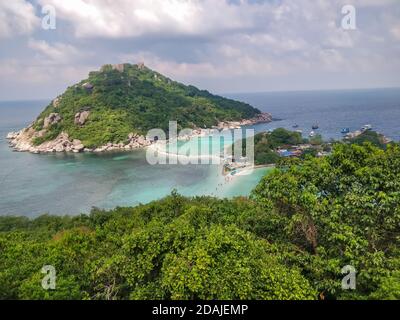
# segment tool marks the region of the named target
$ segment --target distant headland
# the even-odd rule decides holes
[[[53,100],[32,124],[17,132],[12,132],[7,135],[10,145],[16,151],[38,153],[65,152],[102,152],[116,150],[131,150],[151,145],[153,141],[146,139],[146,131],[157,128],[167,131],[169,121],[178,121],[179,129],[192,128],[196,134],[207,128],[225,129],[273,121],[270,113],[264,113],[248,104],[212,94],[206,91],[174,81],[146,67],[142,62],[136,65],[128,64],[105,65],[98,71],[90,72],[88,78],[68,88],[64,93]]]

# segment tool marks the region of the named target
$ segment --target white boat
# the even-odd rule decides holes
[[[316,134],[315,131],[311,131],[309,135],[309,137],[315,137]]]
[[[363,131],[367,131],[372,130],[372,125],[368,124],[366,125],[365,125],[360,129]]]

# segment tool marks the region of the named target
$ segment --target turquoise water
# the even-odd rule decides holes
[[[204,195],[227,197],[248,195],[267,169],[256,170],[252,175],[236,177],[227,182],[222,175],[222,168],[218,165],[149,165],[146,160],[145,151],[139,150],[127,153],[87,154],[58,154],[38,155],[14,152],[8,147],[5,137],[8,132],[23,127],[29,123],[47,102],[38,102],[0,103],[0,215],[11,214],[33,216],[45,213],[58,214],[76,214],[89,212],[92,207],[111,208],[118,206],[131,206],[159,199],[171,193],[174,188],[180,193],[187,196]],[[198,140],[203,147],[207,144],[206,138]],[[193,144],[195,139],[188,143]]]
[[[248,176],[236,176],[228,182],[221,174],[222,170],[219,165],[161,165],[151,166],[146,161],[144,151],[136,151],[129,153],[117,153],[97,155],[88,154],[54,155],[35,155],[27,153],[15,153],[10,150],[5,139],[7,133],[24,127],[38,115],[48,101],[25,101],[21,102],[0,102],[0,215],[12,214],[34,216],[44,213],[59,214],[76,214],[89,212],[92,207],[111,208],[118,206],[130,206],[155,200],[167,195],[175,188],[184,195],[211,195],[221,197],[229,197],[249,194],[268,169],[260,169]],[[273,93],[232,95],[233,97],[252,104],[264,111],[268,111],[281,121],[254,126],[255,131],[260,131],[281,127],[291,128],[296,123],[307,133],[315,122],[319,123],[321,132],[325,138],[340,138],[340,128],[347,127],[354,131],[365,124],[371,124],[379,131],[396,140],[400,140],[400,89],[395,89],[346,91]],[[208,143],[204,140],[199,140],[202,147]],[[193,139],[190,144],[197,143]]]

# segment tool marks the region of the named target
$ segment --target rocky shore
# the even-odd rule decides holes
[[[145,137],[134,133],[129,134],[125,143],[108,143],[102,146],[94,148],[88,148],[79,139],[73,139],[65,132],[61,132],[55,139],[36,145],[34,141],[45,136],[47,128],[61,120],[58,114],[55,113],[50,115],[45,119],[43,129],[39,131],[36,131],[33,124],[17,132],[11,132],[5,137],[9,140],[9,144],[15,151],[22,152],[29,152],[37,154],[42,153],[67,152],[71,152],[75,153],[86,152],[98,153],[112,151],[129,151],[147,147],[155,143]],[[222,122],[213,129],[236,129],[242,126],[271,122],[273,117],[268,113],[263,113],[254,118],[235,122]],[[88,111],[75,115],[75,120],[76,124],[83,125],[89,115]],[[194,129],[192,136],[203,135],[203,129]]]
[[[263,123],[268,123],[272,121],[272,115],[269,113],[262,113],[251,119],[244,119],[240,121],[229,121],[221,122],[213,129],[238,129],[242,127],[242,126],[246,126],[258,124]]]
[[[88,152],[99,153],[109,151],[128,151],[146,147],[152,144],[153,142],[148,140],[144,137],[133,133],[129,134],[128,138],[126,143],[107,143],[106,145],[95,148],[86,148],[81,141],[77,139],[71,139],[67,133],[63,132],[58,135],[54,140],[48,141],[36,146],[33,142],[35,138],[40,137],[41,133],[36,131],[32,126],[30,126],[18,132],[12,132],[7,135],[7,138],[11,147],[16,151],[21,152],[29,152],[37,154],[42,153],[65,152],[74,152],[72,153]]]

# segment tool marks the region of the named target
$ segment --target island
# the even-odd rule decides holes
[[[194,129],[196,133],[207,128],[236,128],[241,126],[273,121],[270,113],[264,113],[248,104],[212,94],[208,91],[174,81],[140,63],[135,65],[127,64],[105,65],[98,71],[90,72],[88,78],[70,87],[61,95],[54,99],[28,127],[16,132],[12,132],[7,135],[10,145],[16,151],[38,153],[63,152],[100,152],[116,150],[131,150],[151,145],[154,141],[146,138],[146,133],[151,129],[161,129],[168,133],[169,121],[177,121],[179,129],[187,128]]]

